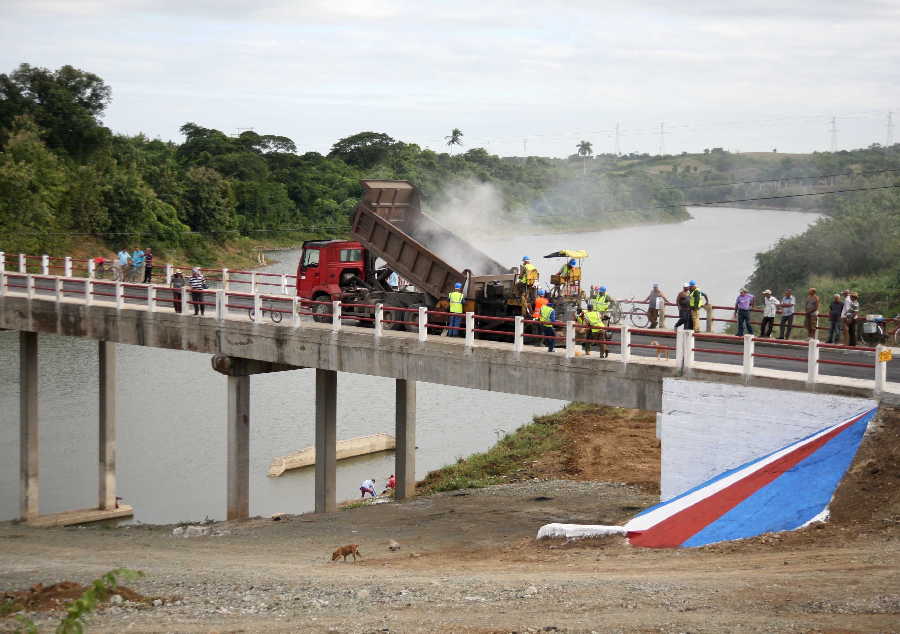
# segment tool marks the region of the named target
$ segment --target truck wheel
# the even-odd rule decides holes
[[[332,307],[327,304],[313,304],[312,306],[313,318],[316,323],[328,323],[332,322],[332,317],[331,313]],[[321,294],[314,297],[312,301],[321,302],[326,302],[330,299],[328,295]]]

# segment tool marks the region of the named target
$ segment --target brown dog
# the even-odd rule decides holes
[[[357,544],[350,544],[339,548],[333,552],[331,561],[335,561],[342,557],[345,562],[348,555],[352,555],[355,562],[357,557],[357,556],[362,557],[361,553],[359,552]]]
[[[655,340],[650,342],[650,345],[656,346],[656,359],[662,359],[664,355],[666,360],[669,360],[669,350],[661,347],[658,341]]]

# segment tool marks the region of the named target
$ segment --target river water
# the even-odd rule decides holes
[[[211,370],[209,355],[121,345],[119,351],[118,494],[135,507],[138,522],[167,523],[225,517],[225,444],[226,378]],[[809,213],[719,208],[691,208],[694,219],[677,225],[644,226],[597,232],[477,239],[478,246],[503,264],[516,265],[524,254],[530,255],[546,280],[561,262],[539,257],[559,249],[587,249],[584,280],[606,284],[614,297],[644,297],[654,281],[672,298],[683,280],[695,278],[715,303],[729,303],[753,267],[755,254],[783,237],[801,232],[818,217]],[[40,511],[46,513],[95,506],[97,485],[97,342],[43,335],[40,340]],[[314,444],[314,370],[255,375],[251,380],[251,514],[298,513],[313,509],[313,469],[288,472],[274,480],[265,475],[272,458]],[[419,383],[417,413],[417,476],[492,445],[498,436],[530,421],[533,416],[557,411],[564,402]],[[0,521],[18,516],[18,348],[16,332],[0,332]],[[392,379],[340,373],[338,380],[338,439],[379,432],[393,433],[394,391]],[[338,462],[338,500],[356,497],[360,481],[371,476],[381,487],[393,469],[393,454],[387,453]],[[281,252],[281,260],[266,270],[294,273],[297,252]]]

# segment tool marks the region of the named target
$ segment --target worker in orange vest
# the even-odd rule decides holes
[[[531,317],[535,320],[540,320],[541,312],[542,307],[548,304],[548,299],[546,296],[546,292],[542,289],[537,290],[537,297],[535,298],[534,309]],[[532,326],[532,334],[539,335],[543,334],[542,324],[538,323],[534,323]],[[534,338],[533,342],[537,345],[541,341]]]

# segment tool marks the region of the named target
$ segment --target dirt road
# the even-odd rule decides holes
[[[772,631],[887,632],[900,630],[900,422],[895,413],[883,417],[866,440],[832,504],[833,521],[799,530],[695,549],[657,550],[630,548],[620,536],[595,542],[539,543],[533,539],[539,526],[550,521],[619,524],[658,499],[642,474],[642,486],[553,479],[527,481],[475,490],[443,493],[405,503],[387,503],[321,515],[294,516],[281,521],[260,519],[211,525],[210,537],[173,537],[171,527],[32,529],[10,523],[0,524],[0,591],[65,580],[86,582],[117,566],[142,570],[147,576],[128,585],[161,604],[107,604],[90,622],[90,631],[405,632],[615,631],[768,632]],[[547,469],[594,475],[610,466],[572,445]],[[331,563],[330,552],[347,543],[359,543],[363,560]],[[612,422],[585,418],[565,431],[577,435]],[[652,424],[647,416],[633,415],[621,422],[625,430]],[[45,628],[55,620],[51,614],[31,615]],[[14,628],[13,620],[0,618],[0,630]],[[388,551],[389,539],[401,543],[400,551]],[[529,476],[542,468],[531,464]]]

